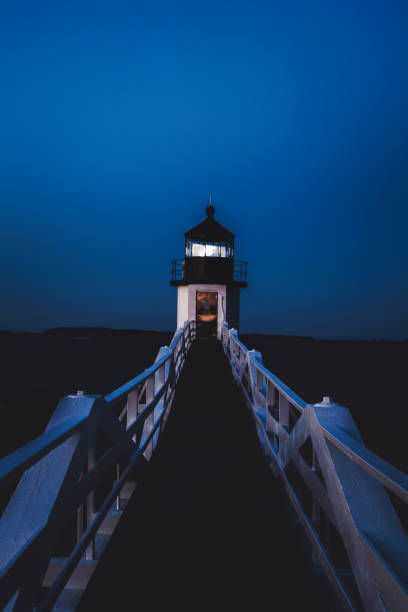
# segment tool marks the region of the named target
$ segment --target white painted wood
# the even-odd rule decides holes
[[[353,611],[354,606],[341,581],[342,570],[337,571],[330,557],[331,547],[329,538],[320,539],[315,528],[322,521],[322,532],[327,533],[328,518],[337,527],[347,551],[364,606],[367,611],[382,612],[386,609],[396,612],[405,612],[408,608],[408,538],[388,497],[385,487],[408,504],[408,477],[366,448],[348,409],[325,397],[321,403],[309,405],[265,367],[254,351],[249,351],[239,340],[236,330],[229,330],[226,322],[222,330],[223,348],[230,362],[234,378],[239,386],[254,417],[261,445],[275,474],[281,477],[301,523],[312,543],[315,557],[322,566],[345,608]],[[305,484],[312,493],[313,499],[312,521],[309,519],[296,490],[288,479],[285,469],[292,461]],[[301,447],[310,436],[313,448],[312,465],[308,465],[301,455]],[[265,409],[265,404],[274,407],[276,391],[279,395],[279,416]],[[289,434],[288,430],[290,409],[297,420]],[[239,365],[241,350],[246,353],[247,369]],[[320,469],[325,484],[319,478]]]
[[[222,325],[225,319],[225,315],[227,302],[227,289],[226,285],[216,284],[189,284],[191,285],[178,287],[177,308],[177,327],[182,328],[186,320],[195,321],[196,319],[196,293],[199,291],[207,292],[208,291],[217,292],[218,296],[218,310],[217,315],[218,319],[217,334],[219,340],[221,336]]]
[[[179,286],[177,289],[177,328],[182,328],[185,321],[189,320],[189,314],[188,316],[189,308],[189,295],[188,286]]]
[[[40,529],[44,528],[57,498],[71,461],[78,446],[80,438],[80,433],[74,435],[59,446],[26,471],[22,477],[12,497],[2,516],[0,523],[0,571],[5,568],[11,560]],[[46,431],[57,425],[61,425],[73,415],[90,417],[97,396],[82,396],[60,400],[56,410],[47,426]]]
[[[44,435],[0,462],[0,484],[25,471],[0,522],[0,607],[10,610],[30,610],[42,584],[51,585],[43,604],[46,609],[74,609],[92,570],[85,568],[84,555],[92,556],[89,568],[94,566],[122,514],[133,485],[126,485],[131,472],[143,456],[151,456],[172,403],[178,378],[195,334],[194,321],[176,330],[170,346],[161,349],[154,364],[143,373],[103,398],[98,396],[71,396],[60,401]],[[240,342],[236,330],[229,330],[226,322],[221,329],[223,348],[230,361],[233,374],[253,414],[260,443],[275,474],[280,475],[300,521],[312,543],[315,557],[324,568],[346,610],[354,608],[330,556],[330,541],[319,537],[316,526],[329,519],[336,525],[342,537],[365,608],[376,612],[385,608],[398,612],[408,610],[408,539],[386,493],[387,489],[408,503],[408,477],[372,453],[365,447],[348,409],[326,398],[319,404],[309,405],[266,368],[259,353],[249,350]],[[87,501],[87,525],[78,525],[79,541],[68,560],[52,561],[53,542],[62,527]],[[93,492],[97,483],[110,468],[118,463],[119,457],[125,466],[97,515],[93,509]],[[285,470],[291,461],[313,496],[313,516],[309,519],[298,493],[293,487]],[[111,440],[112,448],[98,462],[91,451],[99,428]],[[126,431],[110,406],[126,397]],[[301,447],[309,437],[313,447],[313,463],[309,466],[301,454]],[[296,422],[289,434],[289,409]],[[144,389],[147,395],[145,405],[137,401]],[[115,509],[115,498],[119,499],[119,509]],[[279,406],[275,406],[276,393],[279,397]]]
[[[32,610],[42,584],[50,587],[44,596],[41,609],[74,609],[97,561],[114,529],[135,486],[135,482],[128,482],[129,476],[143,460],[143,453],[151,453],[159,438],[163,417],[171,408],[179,373],[195,335],[195,322],[187,322],[183,329],[176,331],[169,347],[164,347],[160,350],[155,363],[143,373],[106,396],[73,395],[62,399],[50,421],[44,434],[0,462],[0,485],[21,474],[21,479],[0,521],[0,609],[16,610]],[[68,559],[53,561],[53,545],[60,531],[72,517],[77,517],[78,523],[77,531],[78,542]],[[99,481],[120,461],[123,466],[112,489],[96,513],[94,506],[94,490]],[[110,449],[99,459],[94,454],[94,441],[100,430],[111,443]],[[122,419],[117,417],[111,406],[125,397],[127,402]],[[141,406],[138,399],[146,388],[146,404]],[[116,510],[115,498],[119,500],[119,509]],[[126,430],[122,427],[126,415]]]
[[[129,428],[135,421],[137,417],[138,411],[139,398],[139,394],[137,388],[129,393],[127,397],[126,408],[126,428]],[[133,436],[133,441],[136,442],[136,436]]]

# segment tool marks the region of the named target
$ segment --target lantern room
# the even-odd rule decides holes
[[[215,209],[211,204],[206,208],[207,218],[201,223],[185,233],[185,255],[183,259],[173,260],[170,284],[178,288],[177,316],[177,327],[182,327],[186,320],[196,320],[198,335],[202,337],[215,337],[220,338],[222,321],[228,321],[230,326],[239,329],[240,289],[247,287],[247,263],[234,259],[234,243],[235,235],[224,227],[214,219]]]

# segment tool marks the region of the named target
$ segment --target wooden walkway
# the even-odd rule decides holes
[[[300,528],[296,525],[280,481],[274,478],[261,451],[250,416],[237,390],[219,342],[202,340],[193,345],[178,385],[175,402],[166,428],[156,452],[127,507],[126,511],[94,574],[78,609],[82,611],[97,610],[236,610],[336,610],[337,605],[326,579],[314,575]]]

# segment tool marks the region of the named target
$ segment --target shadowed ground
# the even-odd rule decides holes
[[[176,398],[168,424],[155,455],[142,478],[82,600],[79,610],[114,610],[158,609],[193,610],[275,609],[280,611],[301,609],[336,610],[337,606],[329,586],[313,574],[305,545],[291,514],[279,481],[274,479],[261,452],[251,420],[236,388],[220,344],[212,341],[201,341],[194,344],[178,384]]]

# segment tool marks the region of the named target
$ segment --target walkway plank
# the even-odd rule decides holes
[[[250,416],[242,401],[219,343],[199,340],[192,348],[178,385],[176,399],[164,434],[155,454],[135,492],[79,606],[79,610],[161,610],[165,608],[180,610],[296,610],[304,607],[314,610],[335,610],[337,606],[329,587],[312,573],[311,564],[279,481],[273,478],[260,449]]]

